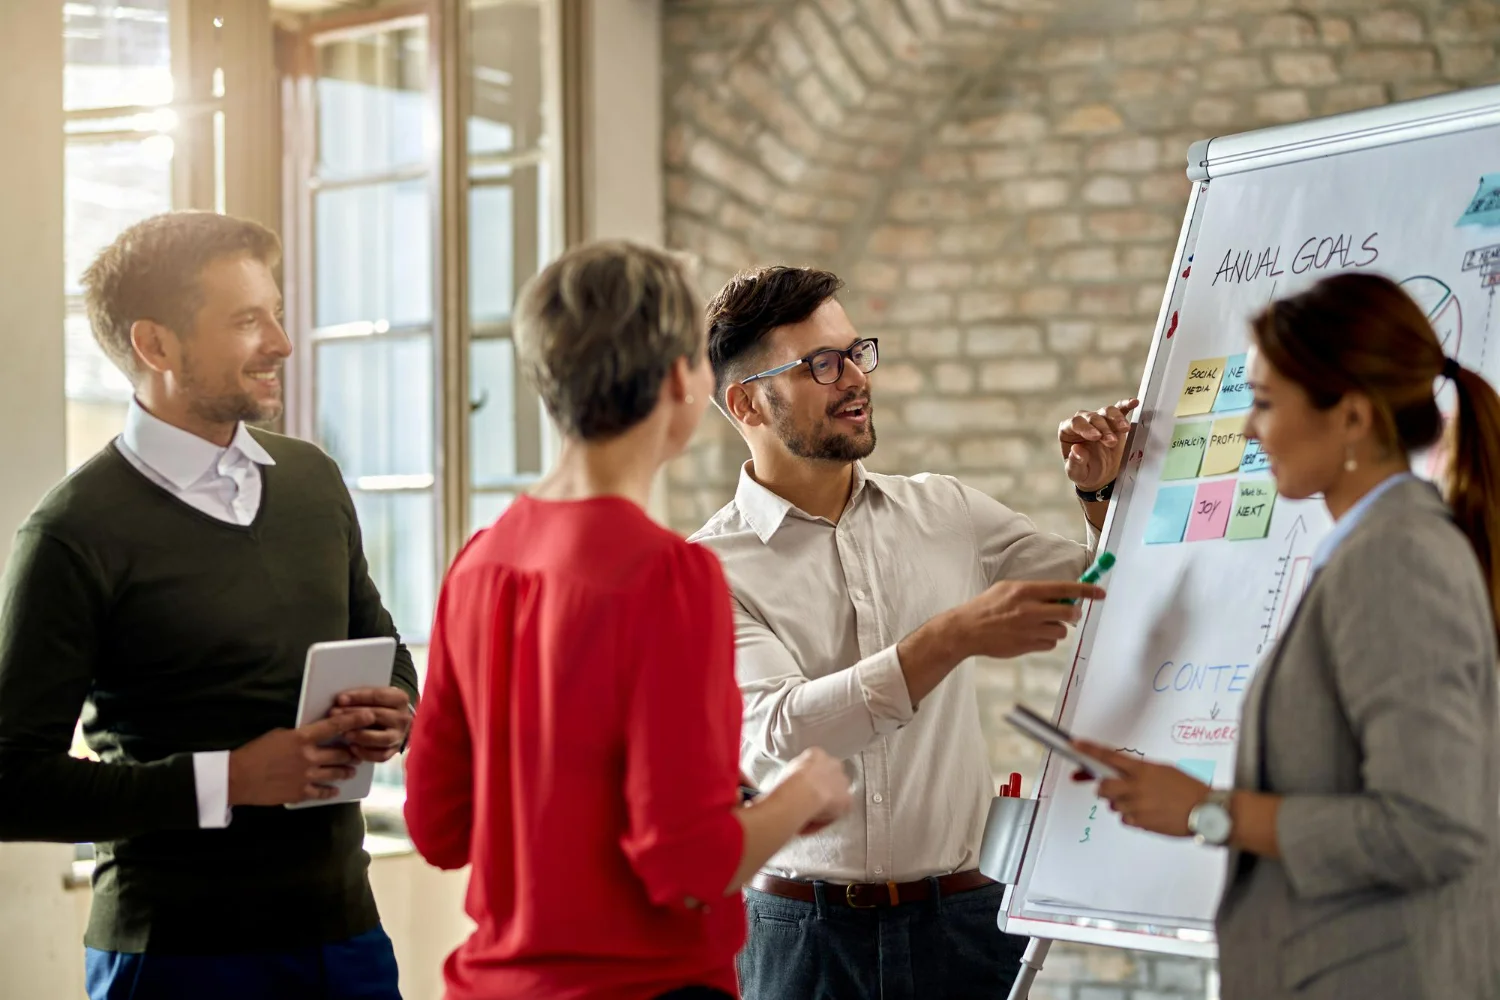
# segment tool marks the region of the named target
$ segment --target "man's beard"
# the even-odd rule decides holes
[[[778,437],[791,454],[808,459],[844,463],[865,459],[873,451],[876,443],[876,435],[872,416],[868,420],[866,426],[868,434],[855,437],[818,428],[806,435],[793,425],[793,417],[785,400],[769,385],[766,391]],[[840,408],[862,397],[858,391],[847,394],[827,411],[829,418]]]
[[[226,424],[240,422],[261,422],[275,419],[282,411],[282,402],[278,400],[265,402],[258,400],[250,393],[236,386],[216,394],[205,392],[205,383],[189,356],[184,355],[181,382],[191,398],[189,408],[193,414],[204,421],[217,424]]]

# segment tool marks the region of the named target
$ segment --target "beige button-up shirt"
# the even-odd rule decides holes
[[[803,750],[817,745],[846,762],[854,782],[855,806],[848,816],[813,836],[795,839],[772,859],[766,870],[789,878],[852,882],[905,881],[977,867],[984,819],[994,790],[977,704],[972,660],[965,660],[915,708],[910,699],[895,644],[937,614],[962,604],[1001,579],[1076,579],[1089,562],[1088,546],[1037,530],[1030,520],[948,476],[925,474],[909,478],[868,473],[856,463],[852,495],[838,524],[806,514],[753,480],[746,464],[734,499],[692,537],[718,553],[734,595],[738,679],[745,703],[741,756],[743,770],[759,786]]]

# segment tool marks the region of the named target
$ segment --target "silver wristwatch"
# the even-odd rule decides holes
[[[1232,789],[1215,789],[1199,804],[1190,811],[1187,824],[1195,842],[1201,845],[1224,846],[1231,836],[1233,825],[1229,805]]]

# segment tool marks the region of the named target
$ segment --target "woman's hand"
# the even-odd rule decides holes
[[[1109,802],[1111,809],[1119,814],[1124,825],[1174,837],[1189,837],[1188,816],[1192,809],[1204,801],[1211,790],[1210,786],[1171,766],[1143,761],[1133,755],[1110,750],[1097,744],[1079,740],[1073,745],[1086,755],[1109,765],[1121,774],[1121,778],[1100,780],[1097,794]],[[1090,776],[1084,771],[1074,773],[1074,780],[1088,780]]]

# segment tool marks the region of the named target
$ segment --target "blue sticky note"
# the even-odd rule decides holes
[[[1247,379],[1247,354],[1240,354],[1228,358],[1212,412],[1221,412],[1248,409],[1251,404],[1252,394]]]
[[[1178,769],[1211,786],[1216,769],[1216,761],[1205,759],[1183,759],[1176,762]]]
[[[1500,226],[1500,173],[1481,175],[1478,188],[1468,207],[1458,220],[1456,226]]]
[[[1240,473],[1260,472],[1269,468],[1269,459],[1262,451],[1257,440],[1246,441],[1246,448],[1240,464]]]
[[[1146,533],[1145,544],[1174,544],[1182,541],[1196,493],[1196,486],[1192,484],[1161,487],[1158,491]]]

